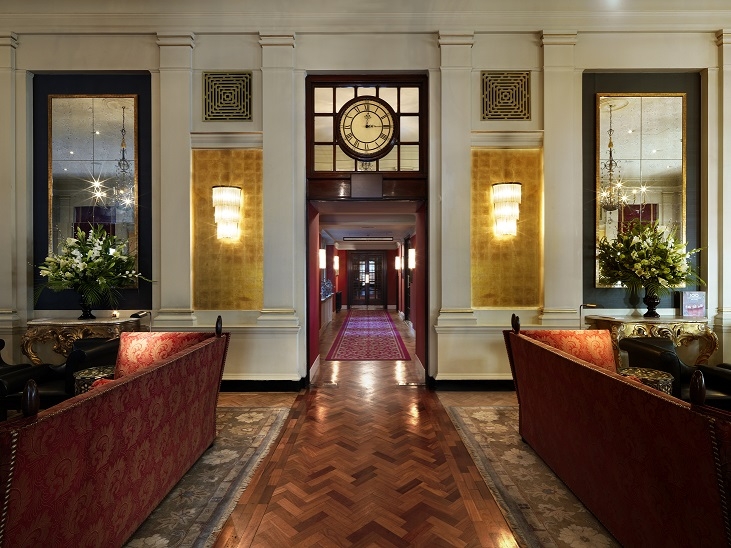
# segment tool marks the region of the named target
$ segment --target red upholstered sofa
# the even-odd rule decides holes
[[[586,506],[624,546],[655,547],[725,546],[730,544],[727,499],[729,464],[731,460],[731,415],[687,403],[616,373],[613,366],[603,356],[612,349],[609,333],[595,330],[550,330],[514,331],[503,332],[519,403],[519,428],[522,437]]]
[[[0,547],[113,547],[122,545],[210,445],[216,436],[216,407],[229,339],[228,333],[220,333],[220,321],[217,333],[122,333],[117,366],[137,359],[144,367],[75,397],[32,416],[9,420],[0,426],[0,491],[3,495],[0,522]]]

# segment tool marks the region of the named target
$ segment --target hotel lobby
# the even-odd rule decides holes
[[[408,289],[419,360],[430,382],[510,380],[510,374],[500,335],[515,311],[526,325],[573,327],[581,325],[589,303],[602,307],[601,315],[622,316],[644,312],[619,288],[597,288],[594,260],[598,213],[596,94],[680,93],[686,96],[682,227],[689,247],[701,247],[697,266],[705,285],[686,288],[705,291],[705,315],[720,344],[711,361],[731,361],[728,342],[729,274],[721,254],[729,229],[723,215],[729,156],[726,134],[728,40],[722,23],[728,14],[722,2],[705,1],[690,11],[678,5],[648,1],[623,8],[602,2],[549,6],[527,2],[438,4],[425,11],[405,1],[381,10],[355,5],[352,14],[327,1],[282,11],[268,2],[250,2],[243,8],[228,2],[212,3],[201,16],[194,3],[178,3],[175,9],[155,3],[115,5],[115,18],[84,2],[62,8],[51,3],[3,6],[3,65],[0,101],[6,121],[0,135],[3,189],[1,250],[7,259],[1,266],[0,333],[7,342],[8,361],[21,361],[20,342],[30,319],[76,317],[76,299],[47,291],[35,303],[36,269],[50,249],[48,117],[40,124],[47,96],[65,94],[136,95],[139,107],[132,122],[139,136],[137,230],[141,271],[152,280],[120,302],[122,318],[143,309],[152,312],[152,329],[187,329],[212,325],[220,312],[233,336],[224,379],[246,383],[272,381],[299,386],[317,364],[318,248],[340,255],[374,242],[333,241],[315,223],[338,225],[354,218],[351,228],[382,225],[389,241],[386,276],[394,276],[393,254],[405,254],[405,238],[414,237],[416,260]],[[379,159],[381,194],[351,194],[351,174],[363,174],[329,136],[337,162],[331,168],[315,164],[313,89],[329,85],[351,94],[403,86],[416,79],[419,94],[418,116],[410,143],[395,146],[403,165]],[[220,184],[242,187],[244,196],[239,240],[217,240],[210,189]],[[522,200],[516,236],[496,236],[489,190],[494,183],[520,181]],[[405,276],[402,271],[387,305],[404,313]],[[680,314],[676,296],[659,304],[663,317]],[[345,289],[343,268],[336,277],[330,262],[326,274],[338,291]],[[205,82],[224,74],[221,93],[206,93]],[[244,90],[229,105],[225,91],[243,79]]]
[[[731,363],[731,265],[722,258],[731,236],[731,197],[731,11],[726,0],[700,0],[692,6],[680,0],[568,0],[559,3],[536,0],[369,2],[247,0],[91,2],[0,2],[0,253],[0,336],[6,343],[2,356],[7,363],[62,360],[48,345],[36,351],[33,330],[75,322],[81,309],[75,292],[43,290],[38,265],[92,216],[112,214],[101,223],[128,239],[146,281],[122,290],[117,308],[95,307],[97,323],[153,331],[211,331],[219,314],[230,339],[222,382],[222,402],[268,393],[292,395],[291,408],[306,413],[309,389],[326,390],[336,374],[326,354],[345,315],[360,308],[386,310],[409,340],[409,382],[423,391],[413,406],[471,405],[450,399],[467,390],[479,405],[516,406],[503,334],[516,313],[525,329],[595,328],[602,318],[641,324],[647,306],[623,287],[599,283],[596,241],[618,234],[637,211],[673,231],[695,253],[690,261],[703,281],[675,288],[658,304],[659,324],[681,330],[682,355],[691,361],[706,351],[709,364]],[[378,117],[381,130],[365,148],[352,124],[367,111]],[[464,545],[504,545],[490,535],[512,534],[492,501],[498,525],[489,533],[481,529]],[[236,189],[233,227],[225,226],[218,188]],[[602,200],[609,180],[621,175],[625,185],[616,208]],[[502,207],[497,196],[506,183],[516,183],[510,204]],[[687,324],[703,335],[685,338]],[[369,117],[360,130],[367,136],[373,127]],[[288,449],[281,443],[271,462]],[[87,143],[69,156],[74,142]]]

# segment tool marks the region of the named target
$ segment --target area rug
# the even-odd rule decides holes
[[[124,545],[131,548],[168,547],[207,547],[213,544],[224,523],[231,513],[258,466],[276,439],[289,413],[289,408],[258,408],[218,407],[217,412],[218,435],[214,443],[203,455]],[[169,448],[174,451],[174,441]]]
[[[447,411],[472,457],[478,469],[510,526],[519,545],[523,547],[544,547],[604,548],[621,546],[616,540],[553,473],[550,469],[521,438],[518,432],[518,407],[447,407]]]
[[[388,312],[384,310],[350,310],[325,360],[410,360],[409,354]]]

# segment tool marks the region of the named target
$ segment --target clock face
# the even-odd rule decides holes
[[[383,157],[390,152],[394,145],[397,132],[397,119],[390,105],[375,96],[361,96],[348,101],[341,109],[337,118],[338,143],[342,150],[351,157],[358,160],[367,161],[376,160]]]

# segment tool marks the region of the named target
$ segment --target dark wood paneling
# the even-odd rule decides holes
[[[428,192],[427,180],[406,180],[384,179],[382,198],[390,200],[413,200],[426,201]],[[311,200],[351,200],[351,186],[350,181],[343,180],[321,179],[309,180],[307,197]]]

